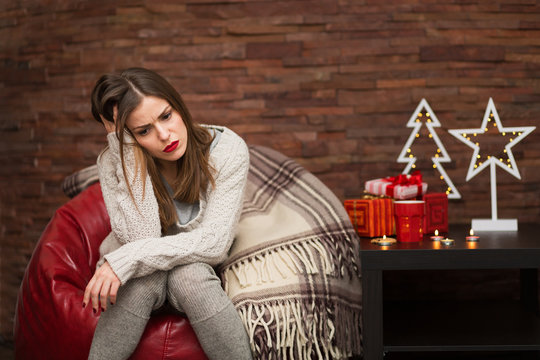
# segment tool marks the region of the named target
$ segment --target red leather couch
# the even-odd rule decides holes
[[[111,229],[99,184],[94,184],[58,209],[43,233],[36,247],[26,270],[19,292],[14,326],[15,356],[17,360],[62,359],[77,360],[87,359],[95,327],[100,313],[94,315],[91,307],[82,308],[82,296],[87,283],[93,275],[99,255],[99,245]],[[130,359],[136,360],[175,359],[187,359],[192,360],[207,359],[187,319],[164,309],[152,316],[143,335],[138,347]]]

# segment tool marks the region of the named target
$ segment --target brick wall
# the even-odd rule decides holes
[[[136,1],[68,0],[46,1],[32,0],[0,4],[0,159],[3,165],[0,171],[0,337],[10,340],[17,288],[38,237],[56,208],[67,200],[58,186],[67,174],[93,163],[104,142],[104,130],[90,119],[88,94],[100,73],[132,66],[145,66],[164,74],[180,91],[198,121],[229,126],[251,143],[270,146],[296,159],[320,177],[341,199],[361,195],[364,180],[399,173],[406,166],[395,162],[411,131],[405,124],[421,99],[426,98],[442,124],[437,133],[453,161],[443,166],[464,199],[450,202],[450,222],[469,222],[472,217],[490,217],[489,174],[487,170],[470,181],[464,181],[473,151],[451,136],[447,129],[479,127],[489,98],[493,97],[504,126],[538,125],[540,118],[540,3],[534,0],[412,0],[258,1],[168,0]],[[521,181],[498,170],[499,217],[540,222],[540,128],[514,147],[514,154],[521,173]],[[437,175],[427,169],[424,175],[437,191]]]

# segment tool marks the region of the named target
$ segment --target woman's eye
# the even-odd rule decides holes
[[[138,135],[143,136],[147,135],[149,131],[148,129],[144,129],[140,131],[139,130]]]
[[[171,118],[172,114],[173,113],[169,112],[165,114],[164,114],[162,118],[164,119],[162,120],[167,120]]]

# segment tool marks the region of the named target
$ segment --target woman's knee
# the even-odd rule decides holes
[[[150,312],[162,306],[166,299],[167,277],[167,273],[162,271],[158,271],[151,274],[138,278],[131,279],[119,289],[117,299],[117,304],[122,307],[131,312],[143,316],[149,316]]]
[[[203,299],[208,296],[216,296],[216,294],[224,293],[219,277],[215,273],[214,269],[210,265],[203,263],[192,263],[174,268],[169,273],[167,284],[167,289],[169,300],[176,308],[184,306],[183,304],[187,301],[192,302],[198,299]]]
[[[168,286],[175,285],[183,288],[195,285],[198,287],[200,286],[196,284],[204,284],[208,283],[221,286],[221,282],[215,273],[214,269],[210,265],[203,263],[194,263],[176,267],[169,272],[168,279]]]

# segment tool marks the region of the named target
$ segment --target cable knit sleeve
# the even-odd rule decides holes
[[[104,256],[123,284],[130,279],[146,275],[158,270],[169,270],[176,266],[196,262],[203,262],[214,266],[224,261],[233,241],[236,227],[241,213],[249,163],[249,156],[248,149],[244,141],[230,130],[225,129],[216,147],[212,152],[210,158],[215,169],[215,187],[209,191],[200,201],[201,208],[198,216],[184,229],[178,234],[161,237],[151,237],[128,243]]]
[[[136,173],[134,147],[129,145],[135,141],[126,133],[126,140],[127,144],[124,148],[124,161],[133,199],[131,196],[124,175],[120,158],[120,147],[118,139],[113,132],[107,135],[109,146],[99,157],[97,162],[99,178],[104,201],[110,218],[112,232],[117,241],[123,244],[144,238],[160,236],[161,232],[158,204],[153,191],[152,183],[149,176],[138,171]]]

